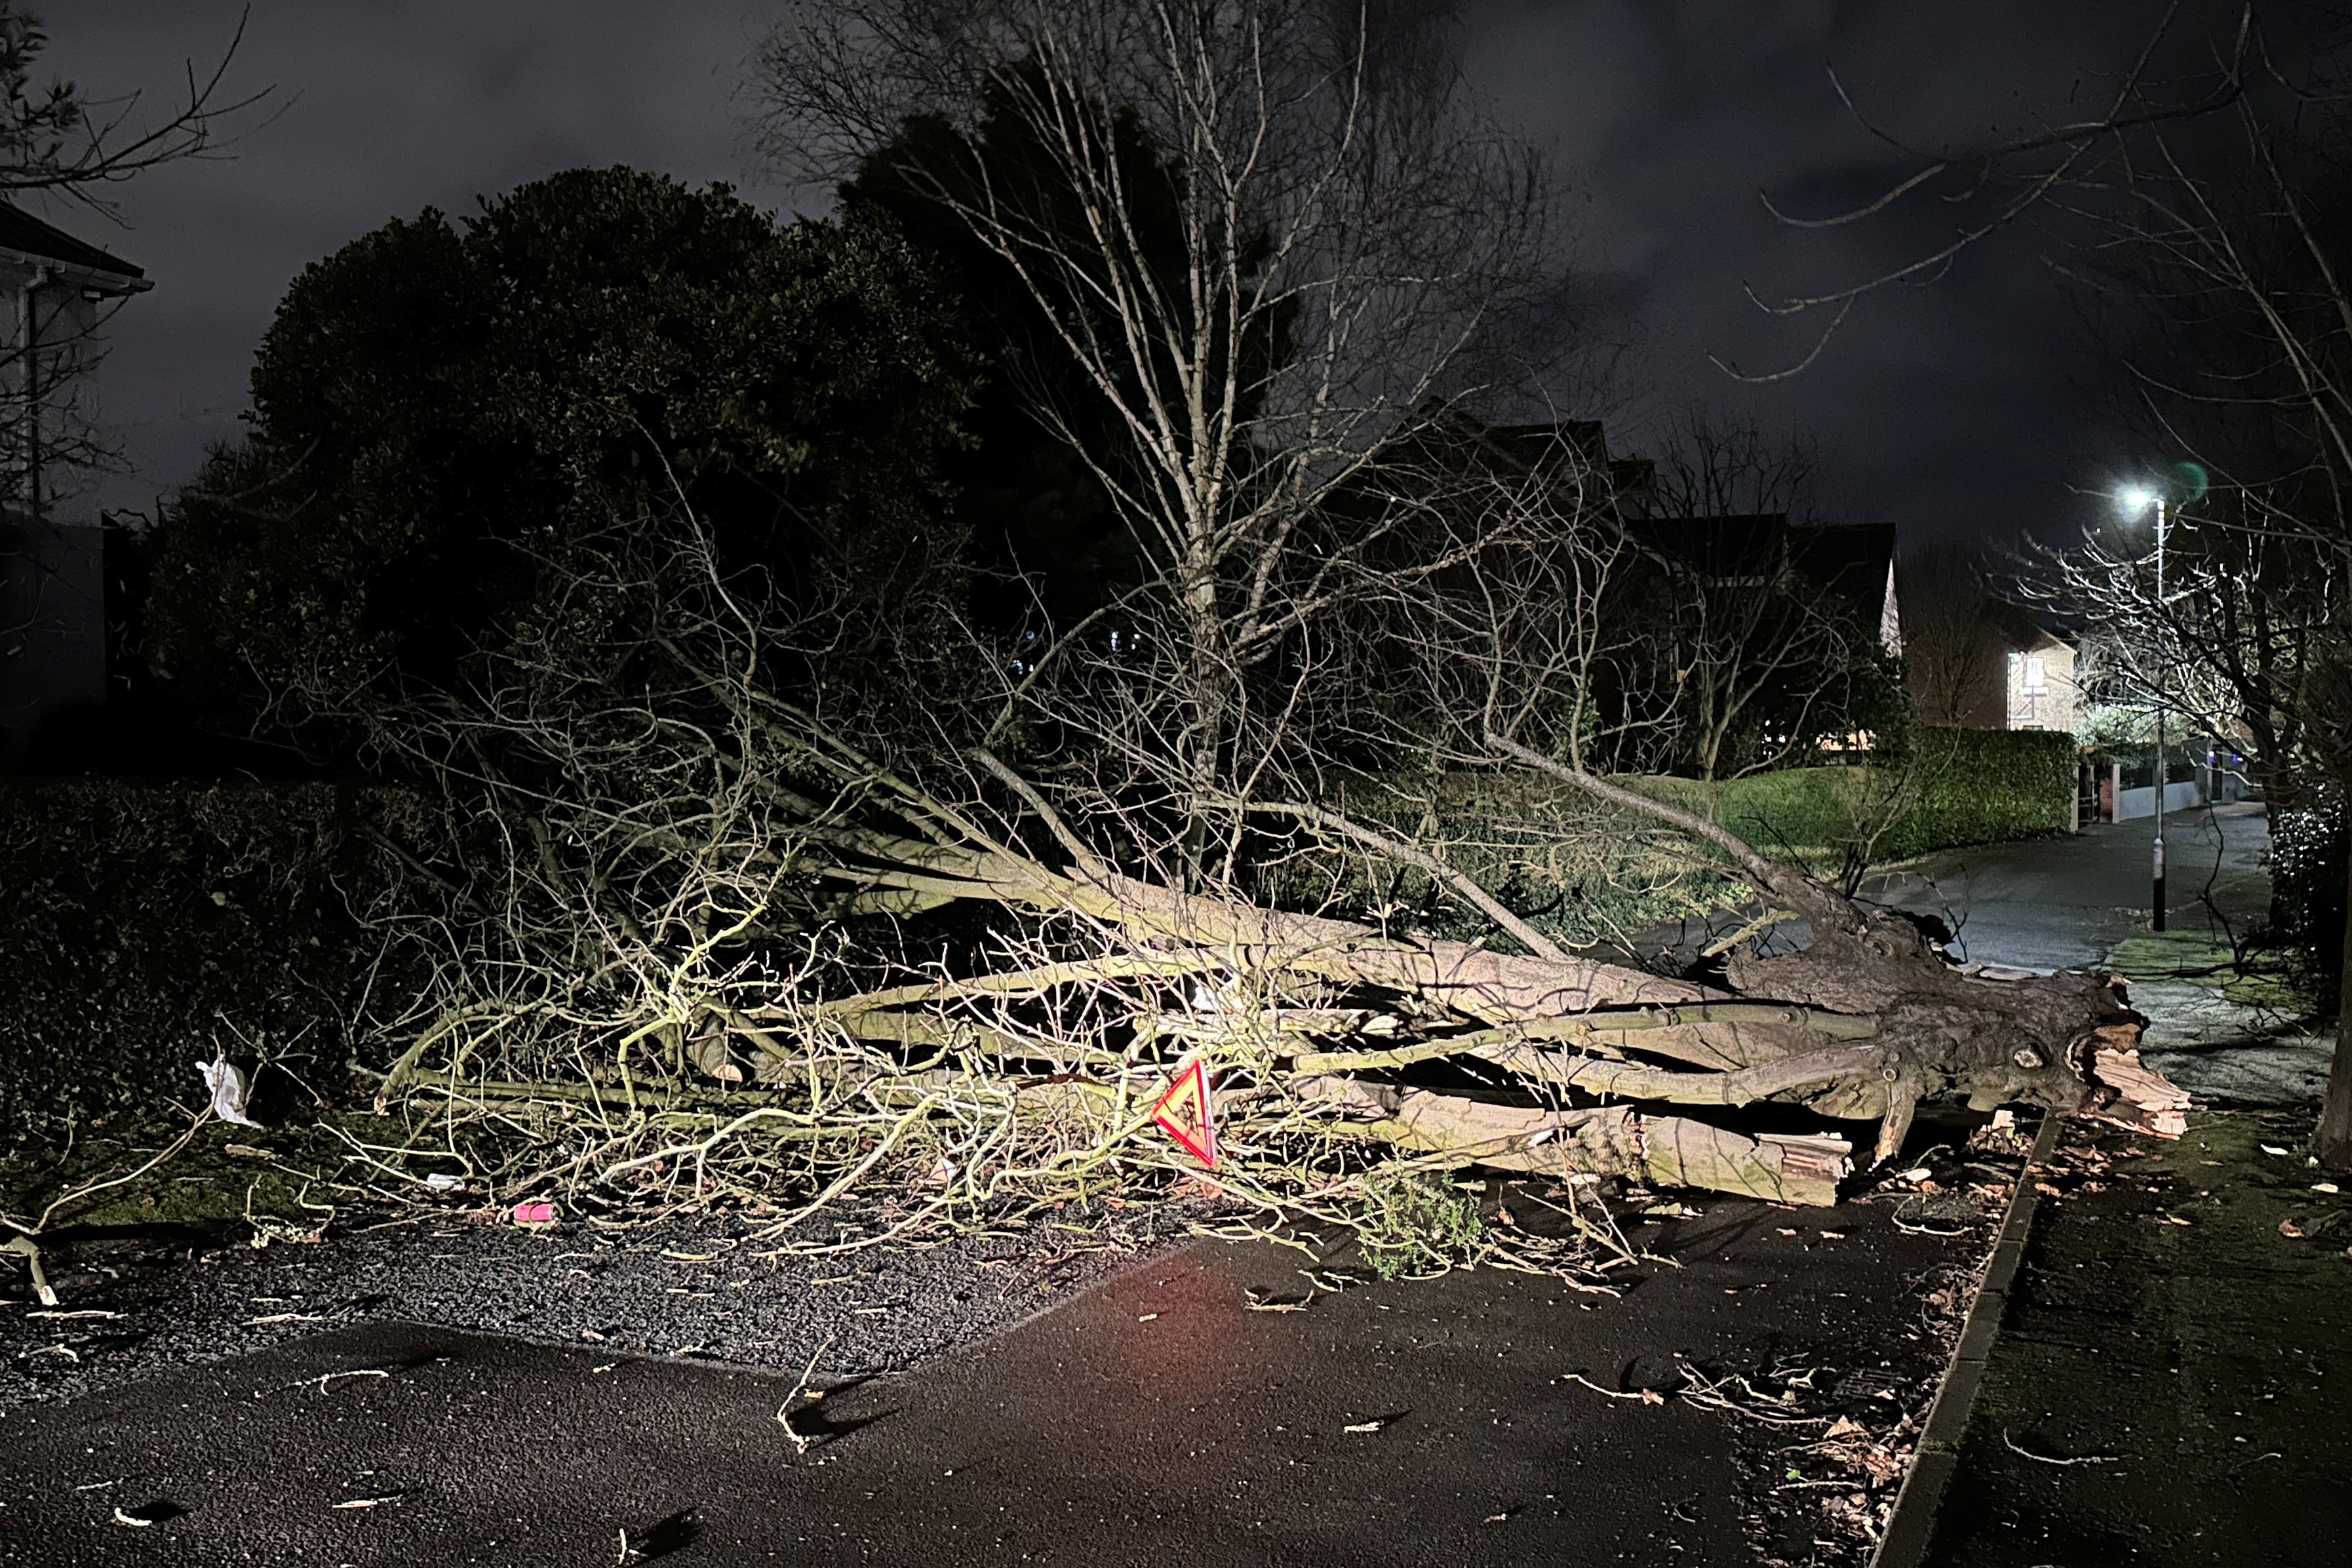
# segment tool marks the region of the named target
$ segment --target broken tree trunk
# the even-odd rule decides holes
[[[947,1046],[960,1041],[1014,1060],[1024,1053],[1018,1012],[1065,990],[1124,983],[1131,1029],[1180,1042],[1252,1090],[1235,1104],[1303,1107],[1356,1136],[1501,1169],[1627,1176],[1809,1203],[1829,1203],[1850,1167],[1843,1136],[1753,1135],[1643,1107],[1801,1106],[1832,1121],[1877,1122],[1876,1157],[1894,1153],[1922,1099],[1956,1096],[1980,1109],[2017,1102],[2102,1118],[2163,1137],[2181,1131],[2185,1096],[2137,1059],[2139,1027],[2120,983],[2105,976],[1993,978],[1953,968],[1910,921],[1860,912],[1792,876],[1767,891],[1810,917],[1811,944],[1781,957],[1736,956],[1724,991],[1591,959],[1510,954],[1175,889],[1089,868],[1090,875],[1055,870],[1004,847],[882,841],[865,834],[858,859],[837,869],[866,897],[979,898],[1091,922],[1118,945],[1095,960],[902,987],[826,1004],[829,1021],[859,1038]],[[1471,1068],[1521,1098],[1516,1105],[1400,1083],[1399,1077],[1440,1061]],[[1242,1005],[1215,999],[1305,986],[1339,1006]],[[1038,1047],[1037,1057],[1068,1070],[1067,1049]]]

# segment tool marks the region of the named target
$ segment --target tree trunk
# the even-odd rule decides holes
[[[1834,1121],[1877,1121],[1876,1158],[1895,1153],[1922,1099],[1958,1097],[1981,1109],[2021,1101],[2169,1137],[2182,1131],[2186,1096],[2137,1061],[2141,1019],[2107,976],[1996,978],[1954,970],[1906,921],[1859,916],[1821,888],[1774,872],[1815,927],[1811,946],[1776,958],[1736,957],[1726,992],[1588,959],[1496,953],[1475,944],[1390,936],[1373,929],[1102,873],[1073,876],[1007,855],[906,845],[894,857],[924,868],[898,883],[1079,917],[1119,934],[1129,947],[1092,959],[879,992],[825,1005],[834,1023],[865,1039],[987,1049],[998,1061],[1066,1073],[1054,1047],[1024,1048],[1019,1013],[1065,988],[1136,980],[1118,995],[1139,1036],[1176,1040],[1224,1078],[1220,1110],[1266,1126],[1321,1119],[1328,1130],[1469,1163],[1560,1176],[1580,1173],[1707,1187],[1797,1203],[1830,1203],[1851,1166],[1844,1135],[1748,1133],[1665,1112],[1665,1107],[1798,1106]],[[1418,1088],[1396,1076],[1440,1060],[1471,1067],[1496,1088],[1482,1094]],[[1304,990],[1328,997],[1309,1006],[1220,1000]]]
[[[2352,1173],[2352,917],[2347,917],[2339,979],[2336,1043],[2328,1086],[2313,1142],[2313,1152],[2324,1168],[2339,1173]],[[2352,909],[2352,853],[2347,853],[2347,909]],[[2352,816],[2352,788],[2347,788],[2344,795],[2347,816]],[[2347,826],[2347,837],[2352,837],[2352,826]]]

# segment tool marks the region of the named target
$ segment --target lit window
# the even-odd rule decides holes
[[[2029,693],[2040,694],[2046,689],[2047,679],[2045,659],[2038,657],[2030,657],[2024,659],[2023,689]]]

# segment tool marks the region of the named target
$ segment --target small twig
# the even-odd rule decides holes
[[[795,1458],[803,1457],[817,1439],[801,1434],[793,1427],[792,1418],[797,1402],[806,1391],[815,1367],[822,1356],[835,1342],[836,1336],[829,1335],[813,1354],[785,1401],[778,1409],[777,1419],[787,1437],[794,1445]]]
[[[2008,1429],[2004,1427],[2003,1434],[2004,1446],[2011,1452],[2034,1462],[2061,1467],[2109,1464],[2118,1462],[2118,1456],[2094,1455],[2073,1458],[2055,1458],[2032,1452],[2021,1447],[2014,1442]]]
[[[1664,1396],[1654,1390],[1612,1391],[1596,1384],[1578,1373],[1562,1373],[1556,1381],[1573,1382],[1612,1399],[1641,1402],[1645,1404],[1661,1405],[1664,1403]]]
[[[344,1378],[388,1378],[393,1374],[388,1369],[366,1368],[349,1371],[326,1373],[316,1377],[299,1380],[287,1387],[303,1387],[317,1385],[323,1395],[332,1381]]]

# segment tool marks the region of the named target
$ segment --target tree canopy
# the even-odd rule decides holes
[[[304,270],[289,290],[256,358],[248,437],[215,452],[163,523],[153,592],[156,649],[169,671],[214,704],[253,712],[291,687],[363,699],[448,688],[536,607],[554,563],[608,548],[615,531],[690,510],[730,580],[810,613],[830,605],[827,665],[840,679],[879,679],[949,652],[938,632],[961,607],[961,542],[945,519],[943,464],[959,442],[970,381],[961,325],[935,280],[879,213],[784,226],[728,193],[617,168],[568,172],[523,186],[457,226],[435,210],[387,224]],[[888,599],[889,616],[856,614]]]

